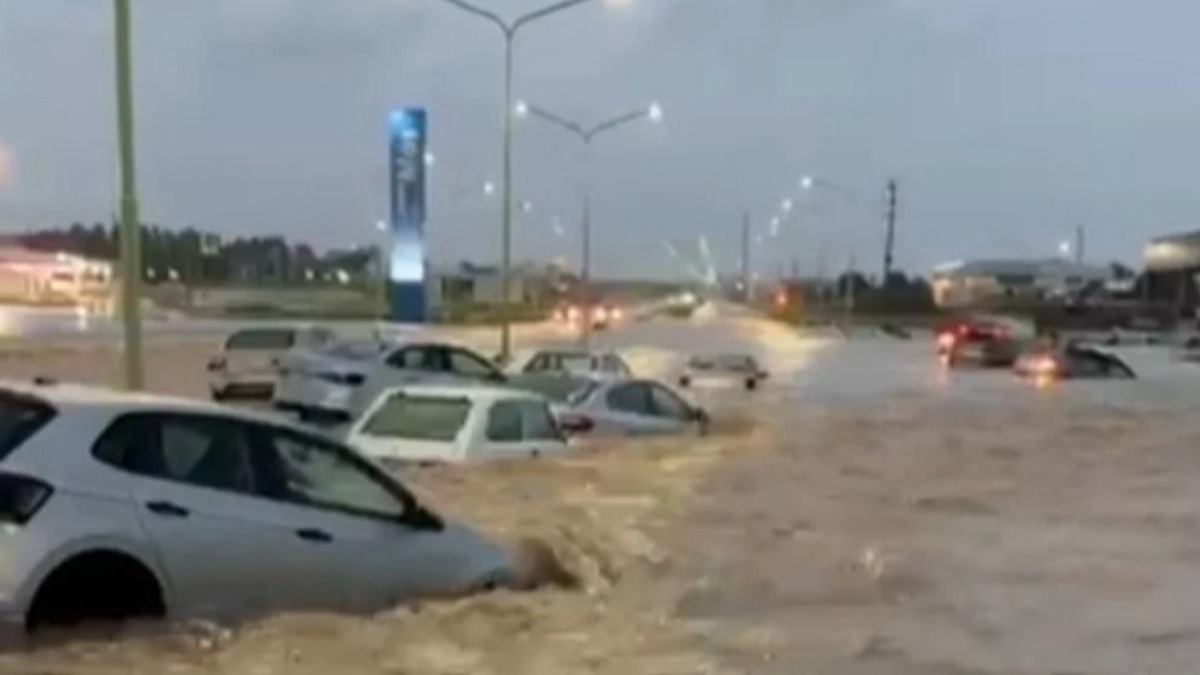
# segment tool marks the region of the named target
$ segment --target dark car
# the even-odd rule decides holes
[[[1019,342],[1012,334],[1009,328],[1000,323],[984,321],[968,321],[948,325],[939,330],[937,334],[937,356],[944,365],[951,367],[966,365],[989,367],[1011,367],[1016,361],[1021,351]]]
[[[1119,379],[1134,379],[1136,375],[1130,366],[1117,355],[1096,345],[1080,342],[1067,342],[1066,344],[1035,348],[1021,355],[1014,364],[1014,370],[1019,376],[1045,380],[1114,378]]]

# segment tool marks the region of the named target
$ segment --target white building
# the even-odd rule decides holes
[[[427,285],[427,301],[430,307],[437,307],[449,304],[500,304],[503,300],[503,281],[499,268],[495,266],[485,266],[464,263],[451,267],[434,267],[430,269]],[[521,264],[513,266],[509,281],[509,304],[539,305],[553,292],[563,279],[563,271],[554,266]]]
[[[935,303],[942,307],[965,306],[998,299],[1052,297],[1078,290],[1095,283],[1108,283],[1114,278],[1111,267],[1076,263],[1062,258],[1035,260],[1005,260],[997,259],[953,262],[939,266],[933,271],[931,284]]]

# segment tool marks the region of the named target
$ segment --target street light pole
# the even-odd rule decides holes
[[[114,0],[115,79],[118,125],[118,137],[121,191],[120,206],[121,218],[119,234],[121,273],[121,311],[123,322],[123,350],[124,384],[127,389],[136,390],[143,388],[144,378],[140,313],[141,258],[140,253],[140,225],[136,181],[133,80],[131,46],[132,38],[130,0]]]
[[[585,348],[590,348],[594,310],[591,290],[592,190],[594,167],[594,159],[592,154],[593,140],[599,135],[644,119],[659,122],[662,118],[662,110],[658,103],[614,117],[588,128],[557,114],[521,101],[514,110],[521,115],[529,114],[553,125],[575,136],[582,142],[584,154],[583,199],[583,209],[581,229],[581,249],[580,280],[583,291],[585,307],[583,320],[582,343]]]
[[[507,358],[511,353],[511,323],[508,308],[511,291],[513,197],[512,185],[514,112],[513,89],[515,39],[522,28],[536,21],[593,0],[563,0],[523,14],[510,22],[490,10],[475,5],[465,0],[441,0],[441,1],[491,24],[500,30],[504,39],[504,97],[502,201],[501,236],[502,240],[501,263],[501,291],[504,308],[501,318],[500,353],[502,358]]]

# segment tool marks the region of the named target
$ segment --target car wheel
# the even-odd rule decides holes
[[[690,387],[690,379],[686,377],[679,378],[679,385],[684,388]]]
[[[745,381],[745,386],[746,390],[752,391],[756,389],[758,385],[757,380],[752,378]]]
[[[221,402],[226,401],[228,397],[227,393],[223,390],[214,388],[210,390],[212,400],[217,402]]]

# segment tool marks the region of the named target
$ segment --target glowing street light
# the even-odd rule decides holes
[[[513,123],[515,115],[513,93],[515,40],[521,29],[531,24],[593,0],[561,0],[527,12],[511,20],[506,20],[491,10],[472,3],[468,0],[441,0],[441,1],[494,26],[501,32],[504,40],[503,164],[502,185],[503,199],[501,223],[501,294],[506,304],[510,297],[512,262],[513,174]],[[506,311],[501,318],[500,355],[506,358],[511,354],[511,324]],[[628,4],[628,0],[607,0],[606,4],[619,7]]]
[[[583,218],[581,230],[581,257],[580,284],[585,298],[590,308],[591,241],[592,159],[591,155],[592,141],[601,134],[615,130],[636,122],[647,120],[657,124],[663,120],[664,114],[660,104],[654,103],[608,119],[590,127],[586,127],[565,117],[522,101],[515,108],[521,117],[532,116],[551,124],[573,135],[581,141],[584,147],[587,169],[584,182],[583,209]],[[591,343],[592,321],[584,320],[581,340],[586,348]]]

